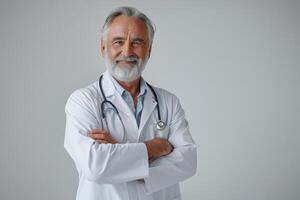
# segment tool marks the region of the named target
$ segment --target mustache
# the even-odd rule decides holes
[[[116,64],[121,61],[130,62],[138,62],[139,60],[140,59],[136,56],[123,56],[114,60],[114,64],[115,62]]]

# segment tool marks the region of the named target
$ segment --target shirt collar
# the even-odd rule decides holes
[[[122,97],[126,90],[114,79],[114,78],[110,75],[111,80],[117,92],[118,92]],[[146,83],[145,81],[141,76],[140,81],[140,91],[139,96],[141,96],[145,94],[147,90]]]

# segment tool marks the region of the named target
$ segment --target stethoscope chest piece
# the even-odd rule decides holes
[[[164,122],[161,120],[159,120],[156,125],[157,130],[161,131],[165,129],[166,125],[165,122]]]

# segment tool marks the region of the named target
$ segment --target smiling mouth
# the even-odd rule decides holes
[[[130,64],[136,64],[136,61],[130,61],[121,60],[117,61],[117,64],[121,63]]]

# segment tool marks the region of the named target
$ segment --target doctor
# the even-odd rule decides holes
[[[107,18],[103,27],[101,42],[101,52],[105,60],[106,72],[96,81],[87,87],[77,90],[71,94],[65,106],[66,118],[66,126],[64,146],[76,165],[79,175],[79,183],[76,200],[181,200],[179,183],[195,174],[197,161],[196,146],[190,134],[187,122],[182,108],[177,97],[166,90],[151,86],[140,76],[150,56],[154,32],[153,25],[146,15],[134,8],[128,7],[122,7],[113,11]]]

